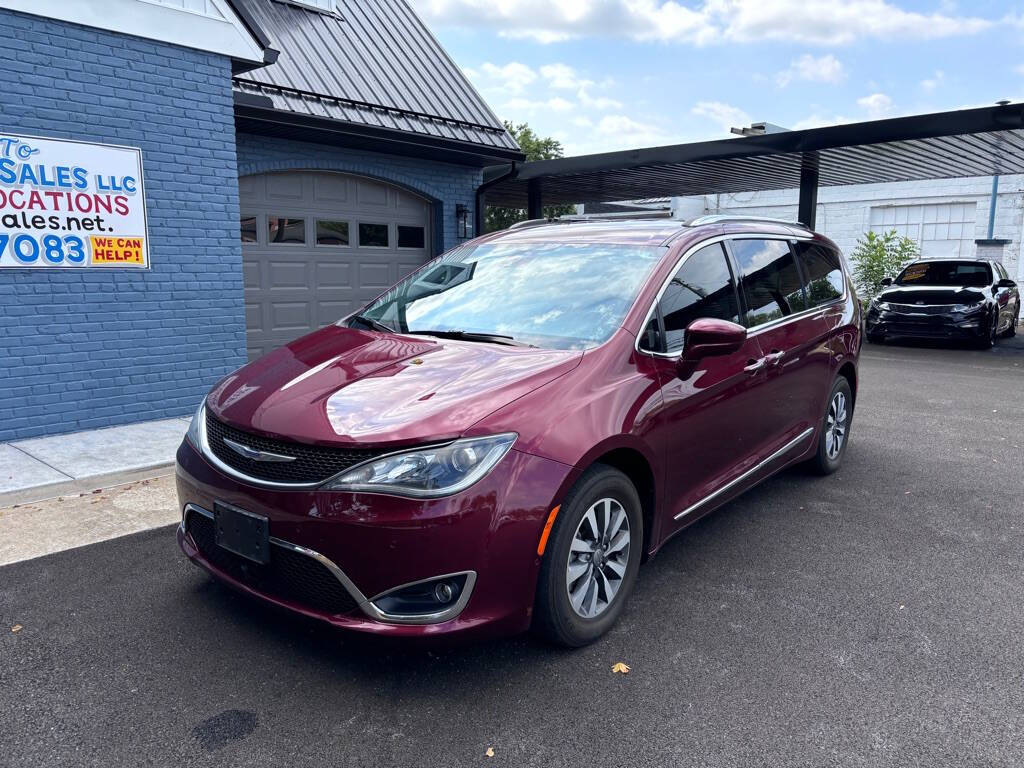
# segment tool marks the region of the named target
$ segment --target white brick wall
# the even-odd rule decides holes
[[[819,193],[816,229],[836,241],[844,253],[851,253],[858,239],[869,229],[871,207],[967,203],[976,205],[974,240],[987,237],[991,183],[991,177],[921,181],[820,188]],[[1024,237],[1024,175],[1001,176],[994,232],[994,237],[1011,240],[1003,252],[1003,261],[1011,275],[1017,274],[1019,282],[1024,282],[1024,262],[1021,258],[1021,242]],[[795,220],[797,216],[798,189],[702,196],[706,213],[746,214]]]

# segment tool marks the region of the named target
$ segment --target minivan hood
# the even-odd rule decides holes
[[[279,438],[322,444],[354,443],[401,444],[454,438],[488,414],[578,366],[583,353],[579,351],[547,350],[417,336],[373,333],[330,325],[293,342],[249,364],[222,380],[210,394],[206,404],[213,416],[236,427]]]
[[[914,304],[921,303],[927,305],[958,304],[967,304],[979,302],[984,299],[984,295],[977,287],[953,286],[893,286],[883,290],[876,298],[880,301],[907,304]]]

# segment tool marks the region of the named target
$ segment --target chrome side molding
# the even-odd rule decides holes
[[[758,472],[805,441],[814,431],[814,427],[809,427],[805,431],[751,468],[710,494],[674,516],[674,520],[679,520],[707,504]]]

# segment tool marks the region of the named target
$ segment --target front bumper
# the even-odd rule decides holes
[[[286,608],[350,630],[393,636],[418,636],[444,634],[513,634],[529,627],[539,562],[535,549],[548,512],[575,477],[571,467],[512,449],[492,472],[463,493],[441,499],[419,500],[387,495],[314,490],[280,490],[249,485],[218,470],[185,440],[177,453],[177,488],[183,516],[177,539],[185,554],[215,577],[244,592]],[[438,621],[408,623],[382,613],[371,601],[398,586],[450,574],[467,575],[464,604]],[[254,567],[212,544],[212,521],[208,530],[200,527],[218,501],[268,518],[271,541],[271,562],[267,568]],[[308,592],[295,588],[297,578],[308,581]]]
[[[952,312],[942,314],[908,313],[889,311],[882,311],[872,308],[866,318],[866,330],[869,335],[876,337],[900,338],[945,339],[976,339],[985,337],[990,329],[990,320],[987,312],[976,312],[968,315]]]

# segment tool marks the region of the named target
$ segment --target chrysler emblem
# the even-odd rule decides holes
[[[294,461],[296,457],[272,453],[258,450],[226,438],[223,439],[224,444],[242,456],[248,459],[259,462],[289,462]]]

